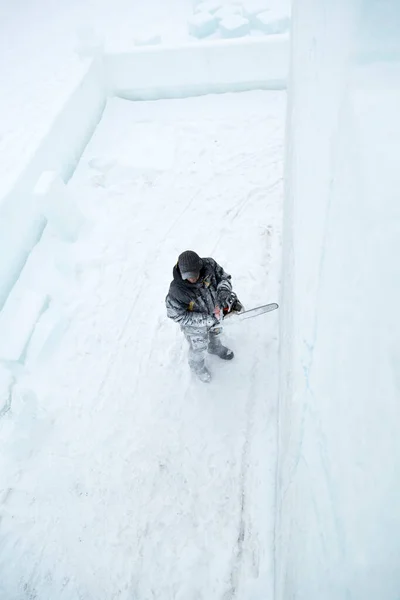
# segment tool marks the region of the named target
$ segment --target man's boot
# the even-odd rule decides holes
[[[191,369],[202,382],[210,382],[211,380],[211,374],[209,370],[207,368],[204,361],[196,363],[191,363],[190,365]]]
[[[234,358],[234,354],[232,350],[222,345],[222,344],[217,335],[211,333],[209,337],[208,352],[217,356],[224,360],[230,360]]]

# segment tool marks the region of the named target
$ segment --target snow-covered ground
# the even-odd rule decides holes
[[[169,598],[192,599],[265,597],[272,593],[272,585],[277,399],[277,312],[228,329],[225,337],[237,356],[230,364],[211,357],[212,386],[193,379],[186,363],[186,344],[177,326],[166,319],[164,300],[178,253],[188,248],[216,258],[232,275],[236,291],[246,307],[277,299],[279,291],[285,92],[250,92],[181,100],[133,103],[113,98],[68,187],[91,226],[68,251],[48,227],[31,263],[38,274],[51,273],[53,299],[69,318],[61,343],[50,344],[45,354],[35,352],[35,337],[27,356],[26,369],[15,390],[11,411],[1,420],[1,495],[0,598],[54,599]]]

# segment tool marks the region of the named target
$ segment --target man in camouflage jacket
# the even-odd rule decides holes
[[[234,357],[234,353],[220,342],[218,326],[222,315],[232,311],[240,312],[243,308],[236,295],[232,290],[231,278],[213,258],[201,258],[194,252],[189,250],[184,252],[179,256],[178,261],[173,270],[173,277],[166,300],[167,316],[179,324],[189,344],[189,352],[188,359],[190,367],[202,381],[210,381],[211,375],[205,364],[205,358],[206,352],[218,355],[221,359],[230,360]]]

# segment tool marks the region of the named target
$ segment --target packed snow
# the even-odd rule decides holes
[[[230,327],[225,339],[237,356],[229,364],[210,356],[213,384],[203,384],[193,377],[186,362],[187,346],[178,326],[166,318],[164,300],[178,254],[188,248],[213,257],[233,276],[234,288],[247,308],[278,299],[279,292],[285,93],[260,91],[177,100],[136,103],[112,98],[67,188],[89,225],[72,245],[60,239],[49,224],[28,266],[38,277],[36,288],[51,282],[50,302],[28,344],[24,369],[14,384],[11,408],[0,422],[2,490],[1,503],[0,598],[211,598],[257,597],[272,593],[278,354],[278,311]]]

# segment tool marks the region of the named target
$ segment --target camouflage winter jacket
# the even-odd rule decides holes
[[[222,306],[232,289],[231,278],[213,258],[202,258],[203,266],[200,272],[199,280],[194,284],[182,279],[178,265],[173,268],[173,280],[170,285],[169,292],[166,298],[167,316],[180,324],[182,329],[190,328],[209,327],[214,323],[213,313],[215,306]]]

